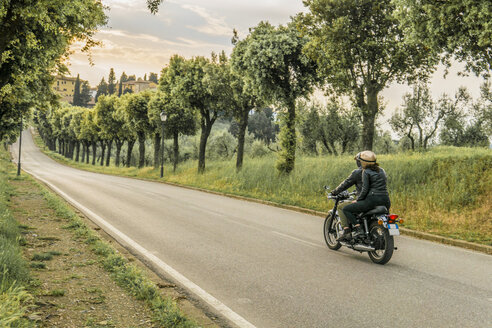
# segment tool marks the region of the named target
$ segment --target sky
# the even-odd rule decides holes
[[[81,79],[88,80],[91,86],[96,86],[104,76],[107,80],[110,68],[114,68],[117,78],[124,72],[128,75],[134,74],[138,77],[143,77],[145,73],[153,72],[160,73],[161,69],[166,66],[172,54],[178,54],[187,58],[194,56],[209,56],[212,51],[219,52],[223,50],[229,55],[232,50],[231,38],[234,27],[238,32],[241,39],[248,35],[248,28],[256,26],[262,19],[273,24],[284,24],[290,21],[290,17],[306,9],[300,0],[250,0],[246,1],[230,0],[166,0],[160,6],[158,14],[152,15],[147,8],[145,0],[102,0],[103,4],[109,7],[107,14],[109,18],[108,24],[95,35],[95,39],[102,41],[104,46],[92,49],[93,66],[90,65],[87,55],[80,52],[81,44],[75,44],[72,48],[74,52],[69,61],[69,68],[72,76],[80,75]],[[435,100],[444,93],[453,95],[460,86],[466,86],[474,98],[479,97],[479,86],[482,80],[474,76],[462,77],[457,74],[462,68],[461,64],[454,64],[446,78],[443,78],[443,68],[438,69],[431,81],[430,88]],[[403,95],[411,89],[407,86],[394,83],[388,86],[382,93],[386,103],[386,109],[380,120],[384,124],[397,107],[401,105]],[[317,93],[315,97],[321,97],[323,93]]]

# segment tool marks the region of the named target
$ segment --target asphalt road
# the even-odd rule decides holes
[[[402,236],[394,238],[398,249],[386,266],[374,265],[367,256],[344,248],[338,251],[330,251],[324,244],[321,218],[268,206],[162,184],[85,172],[58,164],[40,152],[34,145],[29,133],[24,133],[22,159],[23,167],[54,186],[91,213],[104,220],[136,243],[156,260],[164,262],[253,325],[259,327],[492,327],[492,256]],[[15,144],[12,148],[15,154],[17,148]],[[121,240],[121,234],[114,237]]]

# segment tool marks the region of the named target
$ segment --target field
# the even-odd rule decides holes
[[[437,147],[425,152],[401,153],[379,156],[378,161],[388,174],[389,191],[392,204],[391,212],[398,214],[406,220],[405,226],[411,229],[492,246],[492,150],[480,148]],[[278,175],[275,169],[275,155],[260,158],[246,158],[243,169],[236,174],[234,159],[218,161],[207,161],[206,173],[202,175],[197,174],[197,161],[188,161],[181,164],[174,174],[170,165],[165,165],[164,181],[237,195],[244,196],[326,212],[332,204],[327,203],[323,190],[324,184],[334,188],[356,167],[352,156],[301,157],[296,159],[296,168],[290,176]],[[135,168],[107,167],[87,165],[68,160],[58,154],[43,150],[59,161],[82,169],[110,174],[156,180],[160,180],[159,171],[151,167],[139,169]],[[43,141],[37,138],[38,146]]]

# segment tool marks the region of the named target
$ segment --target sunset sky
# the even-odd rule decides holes
[[[245,1],[223,0],[165,0],[157,15],[153,15],[146,9],[146,0],[103,0],[104,5],[111,7],[107,12],[109,23],[96,34],[96,38],[104,43],[104,47],[93,49],[94,66],[90,66],[87,56],[78,52],[79,44],[73,47],[74,53],[70,59],[70,71],[73,76],[80,74],[81,78],[89,81],[92,86],[96,86],[103,76],[107,78],[110,68],[114,67],[117,79],[124,70],[129,75],[134,74],[138,77],[150,72],[158,73],[166,65],[173,54],[178,54],[188,58],[199,55],[209,56],[212,51],[218,52],[224,50],[229,54],[232,50],[231,39],[233,27],[238,30],[240,38],[244,38],[248,32],[248,28],[256,26],[261,20],[267,20],[273,24],[287,23],[292,15],[305,10],[301,0],[253,0]],[[467,86],[474,97],[478,97],[480,80],[475,77],[458,77],[456,73],[461,65],[456,65],[445,80],[440,69],[432,80],[431,89],[435,99],[445,92],[452,95],[460,85]],[[393,84],[382,92],[387,103],[386,118],[401,103],[403,94],[410,90],[407,86]]]

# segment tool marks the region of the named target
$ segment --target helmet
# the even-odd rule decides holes
[[[365,164],[367,165],[376,163],[376,156],[374,152],[367,150],[360,153],[356,156],[357,159],[361,161]]]

